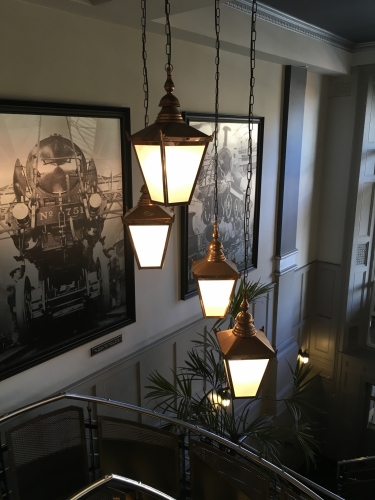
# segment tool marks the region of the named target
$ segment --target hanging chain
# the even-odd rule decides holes
[[[220,40],[219,36],[220,32],[220,0],[215,0],[215,21],[216,43],[216,51],[215,64],[216,68],[215,79],[215,119],[214,142],[214,222],[217,223],[218,217],[218,180],[217,176],[218,172],[218,125],[219,103],[219,81],[220,75],[219,71],[220,57]]]
[[[171,64],[171,29],[169,17],[170,13],[170,5],[168,0],[165,0],[165,17],[166,15],[165,33],[167,38],[166,47],[167,62],[166,66],[166,70],[167,72],[171,72],[173,70],[173,66]]]
[[[149,103],[148,102],[149,95],[148,78],[147,65],[146,60],[147,62],[146,41],[146,0],[141,0],[142,17],[141,21],[142,29],[142,49],[143,69],[143,73],[144,81],[143,85],[144,95],[145,122],[145,128],[149,125],[148,107]]]
[[[253,170],[253,160],[252,156],[253,152],[253,143],[252,139],[253,125],[254,86],[255,82],[254,72],[255,66],[255,52],[256,28],[257,0],[253,0],[252,4],[251,23],[250,56],[250,91],[248,117],[248,154],[247,177],[247,185],[245,197],[244,235],[244,284],[247,285],[248,273],[248,248],[250,241],[250,221],[251,199],[251,185]],[[246,285],[243,289],[245,294]]]

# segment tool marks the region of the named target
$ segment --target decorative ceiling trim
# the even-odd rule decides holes
[[[294,32],[298,33],[323,42],[346,51],[352,52],[356,51],[357,46],[352,42],[332,33],[277,10],[262,3],[258,2],[258,18]],[[243,12],[247,14],[251,14],[251,2],[246,0],[227,0],[223,5]],[[367,44],[357,44],[360,45],[369,45]],[[371,50],[369,49],[360,49],[363,50]]]
[[[355,45],[354,52],[361,52],[366,51],[375,50],[375,41],[373,42],[359,43]]]

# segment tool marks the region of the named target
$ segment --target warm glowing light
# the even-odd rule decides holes
[[[234,397],[255,397],[257,393],[269,361],[269,359],[230,359],[226,360],[229,370],[232,381],[234,392]]]
[[[168,234],[169,226],[165,224],[163,225],[129,225],[129,228],[141,268],[157,268],[161,267],[166,242]]]
[[[213,390],[209,396],[209,398],[214,407],[218,407],[220,406],[227,407],[230,405],[231,401],[230,396],[229,398],[228,394],[231,394],[226,391],[220,392],[220,389],[217,393],[217,391]]]
[[[165,146],[166,166],[166,178],[168,189],[168,204],[181,203],[188,203],[198,171],[205,148],[205,145],[189,146],[183,146]]]
[[[308,351],[303,351],[300,349],[298,354],[298,358],[301,364],[306,364],[310,361],[309,360],[310,355],[306,352]]]
[[[205,317],[225,317],[229,307],[230,299],[236,280],[198,280],[198,284],[200,292],[202,305]]]
[[[221,403],[223,407],[228,407],[230,404],[231,400],[229,399],[222,399]]]
[[[164,199],[163,182],[161,155],[161,149],[159,145],[144,145],[136,144],[134,145],[138,158],[139,162],[151,199],[156,202],[162,203]]]

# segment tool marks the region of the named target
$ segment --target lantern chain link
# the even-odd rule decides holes
[[[253,116],[254,96],[255,76],[254,78],[255,60],[256,25],[257,4],[257,0],[252,0],[251,27],[250,50],[250,90],[248,116],[248,150],[247,179],[247,184],[245,196],[244,236],[244,285],[247,285],[248,273],[248,258],[250,239],[250,223],[251,201],[251,186],[253,171],[253,140],[252,136],[253,128]],[[246,293],[246,286],[244,286],[244,293]]]
[[[143,76],[144,80],[143,85],[144,95],[145,123],[145,127],[147,127],[149,123],[148,107],[149,105],[149,91],[148,80],[147,63],[146,40],[146,25],[147,13],[146,6],[147,8],[146,1],[148,0],[141,0],[142,20],[141,18],[142,32],[142,48],[143,70]]]
[[[218,144],[218,125],[219,103],[219,84],[220,74],[219,70],[220,60],[220,0],[215,0],[215,22],[216,44],[215,43],[216,51],[215,64],[216,68],[215,77],[215,118],[214,141],[214,221],[217,225],[218,215]]]
[[[170,5],[168,0],[165,0],[165,17],[166,15],[165,33],[167,38],[166,47],[167,62],[166,67],[167,72],[171,72],[173,70],[173,66],[171,64],[171,29],[169,15],[170,17]]]

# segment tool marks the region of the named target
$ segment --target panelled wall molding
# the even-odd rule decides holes
[[[285,273],[296,269],[297,267],[296,261],[297,257],[298,250],[294,250],[294,251],[288,253],[282,256],[276,256],[275,259],[275,269],[274,274],[276,275],[280,275],[285,274]]]

